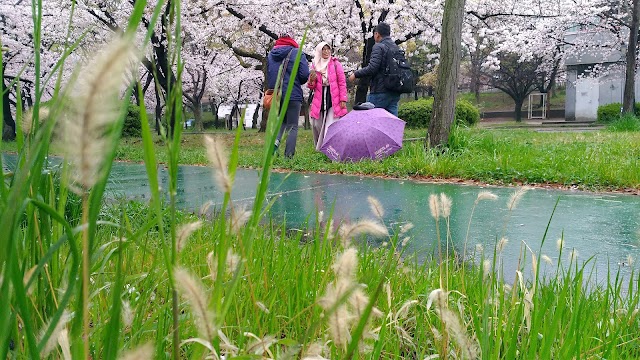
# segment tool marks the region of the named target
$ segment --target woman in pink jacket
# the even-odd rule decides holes
[[[315,92],[311,104],[310,116],[312,119],[313,126],[314,144],[317,151],[321,147],[328,127],[334,122],[347,113],[346,103],[348,98],[346,83],[346,79],[342,65],[337,58],[331,56],[331,48],[327,42],[321,42],[316,46],[312,63],[312,69],[307,86]]]

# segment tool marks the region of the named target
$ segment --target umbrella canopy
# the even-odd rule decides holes
[[[377,108],[369,110],[352,111],[329,126],[320,150],[334,161],[357,161],[367,158],[376,160],[389,156],[401,148],[402,144],[405,122],[383,109]]]

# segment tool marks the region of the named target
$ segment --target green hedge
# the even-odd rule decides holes
[[[424,128],[428,127],[432,112],[433,104],[433,98],[424,99],[403,103],[399,106],[398,117],[407,122],[406,126],[412,128]],[[462,124],[473,125],[480,121],[480,114],[478,109],[471,103],[464,100],[458,100],[456,104],[456,108],[455,112],[456,122]]]
[[[621,113],[622,103],[613,103],[605,105],[599,106],[597,112],[597,122],[607,124],[611,123],[621,118]],[[640,115],[640,103],[635,103],[634,110],[635,115],[638,116]]]
[[[122,137],[141,137],[141,129],[140,110],[139,106],[133,104],[129,104],[126,115],[124,121],[122,132]]]

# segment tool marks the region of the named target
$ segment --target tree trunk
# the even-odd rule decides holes
[[[214,102],[213,98],[210,98],[209,100],[213,117],[213,125],[216,130],[219,126],[219,122],[218,111],[219,108],[215,101]]]
[[[5,91],[7,88],[3,77],[0,83],[0,90],[3,95],[2,102],[3,100],[3,121],[2,140],[7,141],[14,140],[16,135],[15,131],[16,129],[16,125],[11,112],[10,106],[9,91]],[[3,74],[3,71],[0,71],[0,78]]]
[[[549,118],[551,103],[551,99],[553,98],[555,91],[554,87],[550,87],[552,88],[549,88],[546,94],[547,94],[547,101],[545,105],[546,107],[546,117]]]
[[[471,91],[474,95],[474,97],[476,104],[480,104],[480,93],[479,89],[480,87],[479,80],[475,74],[472,74],[471,83],[470,85]]]
[[[263,109],[262,118],[260,124],[259,132],[266,132],[267,122],[269,114],[270,109]]]
[[[157,86],[155,94],[156,98],[155,115],[155,121],[156,131],[158,135],[161,135],[162,111],[161,98],[159,92],[160,90]]]
[[[258,125],[258,116],[261,105],[259,101],[256,106],[256,108],[253,114],[252,120],[252,124],[251,128],[253,129],[257,129]]]
[[[355,103],[361,103],[366,102],[367,94],[369,87],[371,79],[367,77],[358,79],[358,83],[356,89],[355,99]],[[373,37],[365,39],[365,49],[363,53],[363,59],[361,67],[366,67],[369,63],[373,46],[375,43]]]
[[[625,85],[623,99],[623,112],[632,114],[634,113],[635,97],[635,81],[636,59],[636,55],[640,17],[640,0],[633,0],[632,17],[626,59],[626,66]]]
[[[194,130],[199,132],[203,132],[202,113],[202,109],[201,102],[198,101],[194,106],[193,110],[194,116]]]
[[[448,143],[449,133],[455,117],[455,108],[461,53],[461,37],[464,12],[465,0],[446,0],[444,10],[442,27],[440,63],[438,69],[437,85],[433,108],[432,117],[429,126],[425,145],[428,147],[439,147],[444,146]]]
[[[514,110],[515,114],[515,118],[516,122],[521,122],[522,120],[522,107],[524,100],[522,99],[515,100],[514,98],[515,105],[515,109]]]

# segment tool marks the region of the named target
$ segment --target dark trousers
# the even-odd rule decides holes
[[[285,153],[284,153],[286,157],[293,157],[295,153],[298,129],[298,125],[301,107],[302,104],[301,101],[290,101],[288,106],[284,120],[279,132],[276,140],[276,144],[279,145],[283,135],[286,130],[288,134],[286,142]]]

